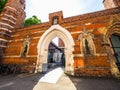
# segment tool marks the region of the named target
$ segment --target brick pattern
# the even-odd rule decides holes
[[[18,0],[8,0],[6,4],[4,9],[0,15],[0,49],[1,47],[3,51],[1,52],[3,52],[6,46],[7,46],[8,40],[12,39],[11,38],[10,36],[11,36],[12,29],[15,28],[22,27],[23,22],[25,18],[24,5],[24,3],[22,3]],[[4,54],[2,53],[0,53],[0,57],[1,56]]]
[[[50,27],[53,23],[52,24],[53,17],[58,16],[59,24],[60,25],[64,28],[68,30],[71,34],[73,38],[75,43],[74,50],[74,67],[75,75],[82,76],[80,75],[99,76],[109,76],[110,74],[110,69],[108,59],[103,49],[104,49],[101,44],[102,40],[102,37],[101,37],[104,33],[105,32],[100,32],[101,28],[103,28],[107,27],[108,24],[112,15],[116,14],[120,15],[120,11],[119,7],[117,8],[112,9],[86,14],[81,15],[65,18],[63,18],[62,12],[51,13],[49,16],[49,22],[46,22],[41,24],[33,25],[28,27],[12,29],[13,33],[12,31],[11,36],[8,44],[5,50],[4,56],[2,60],[2,63],[4,63],[21,64],[27,66],[22,68],[23,72],[24,70],[30,72],[34,70],[35,69],[35,65],[37,58],[37,53],[38,55],[37,48],[38,42],[43,33]],[[86,55],[88,56],[83,55],[81,50],[80,47],[81,47],[80,42],[81,42],[78,38],[80,34],[84,27],[85,27],[87,31],[93,31],[90,33],[94,35],[93,41],[95,45],[96,53],[95,55]],[[26,58],[22,58],[20,54],[21,54],[21,52],[24,40],[28,35],[30,39],[30,43],[28,52]],[[19,20],[18,18],[17,20]]]
[[[63,41],[61,40],[63,39],[58,38],[58,46],[62,48],[64,48],[64,46],[65,46]]]

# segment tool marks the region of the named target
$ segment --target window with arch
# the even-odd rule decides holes
[[[94,55],[96,53],[95,46],[93,40],[91,36],[87,36],[89,37],[87,38],[84,37],[82,41],[84,43],[81,43],[81,49],[83,50],[81,50],[84,55],[87,56]]]
[[[59,23],[59,18],[60,17],[57,16],[53,17],[52,22],[53,25],[55,25]]]
[[[90,32],[86,31],[88,30],[83,30],[79,36],[78,39],[80,42],[80,46],[81,54],[83,54],[85,56],[92,56],[96,54],[95,43],[94,45],[93,36]]]
[[[21,53],[21,57],[25,58],[27,55],[29,47],[30,41],[29,42],[30,38],[27,36],[28,37],[24,40],[22,49]]]
[[[90,50],[89,43],[87,39],[85,39],[84,43],[85,41],[85,53],[87,54],[91,54]]]

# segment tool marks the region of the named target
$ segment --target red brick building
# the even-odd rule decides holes
[[[118,0],[104,0],[103,2],[106,8],[105,10],[100,11],[76,16],[65,18],[64,19],[62,11],[51,13],[49,15],[49,21],[47,22],[27,27],[21,27],[21,25],[25,17],[25,13],[23,12],[24,4],[24,0],[20,0],[20,2],[18,3],[19,0],[8,0],[5,10],[1,13],[0,18],[0,28],[1,26],[0,32],[8,30],[11,32],[9,36],[9,38],[1,36],[0,40],[5,41],[7,42],[7,46],[6,44],[1,45],[2,48],[5,48],[3,53],[2,56],[1,63],[4,64],[14,64],[21,65],[21,70],[26,69],[25,68],[29,70],[27,71],[38,72],[42,72],[43,68],[43,65],[48,63],[47,61],[48,51],[48,47],[53,38],[58,37],[63,41],[65,49],[64,51],[65,55],[65,72],[69,74],[91,76],[108,76],[112,75],[117,76],[119,75],[119,70],[120,62],[119,58],[120,46],[120,6],[120,1]],[[13,23],[13,21],[6,19],[9,21],[5,22],[3,20],[3,18],[7,16],[6,14],[10,9],[11,11],[9,18],[15,19],[15,25],[11,26],[9,22]],[[3,23],[9,27],[4,26],[7,29],[2,29],[3,25]],[[18,7],[23,9],[18,11],[17,11]],[[20,7],[14,3],[21,4]],[[12,10],[16,10],[17,13],[13,12]],[[11,2],[11,6],[9,6],[10,1]]]

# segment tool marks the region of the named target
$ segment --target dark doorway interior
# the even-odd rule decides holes
[[[120,71],[120,35],[114,34],[112,35],[111,35],[110,39],[114,53],[115,61]]]
[[[48,49],[48,69],[51,68],[61,67],[65,67],[65,59],[64,48],[64,44],[60,44],[64,42],[62,40],[58,38],[58,42],[57,46],[56,43],[52,41],[50,43]]]

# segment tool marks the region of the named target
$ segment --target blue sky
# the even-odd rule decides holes
[[[48,21],[49,13],[60,11],[62,10],[63,12],[64,19],[65,17],[69,17],[74,16],[87,13],[92,12],[99,11],[104,9],[103,4],[102,5],[103,0],[26,0],[26,10],[25,8],[26,14],[26,18],[28,18],[34,15],[35,15],[40,19],[41,19],[42,22],[44,22]]]

